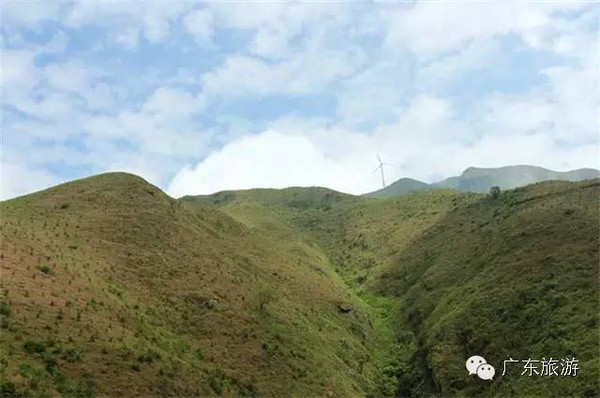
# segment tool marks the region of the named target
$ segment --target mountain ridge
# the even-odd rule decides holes
[[[365,196],[380,197],[408,194],[433,189],[454,189],[465,192],[487,193],[492,186],[497,186],[501,189],[511,189],[539,182],[555,180],[578,181],[600,177],[600,170],[589,168],[582,168],[562,172],[548,169],[539,166],[523,165],[512,165],[493,168],[469,167],[458,176],[449,177],[443,180],[429,184],[421,181],[408,178],[402,178],[382,189],[365,194]]]

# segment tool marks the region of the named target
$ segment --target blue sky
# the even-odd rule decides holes
[[[0,81],[2,92],[2,199],[18,196],[65,181],[107,171],[127,171],[141,176],[174,196],[215,192],[224,189],[321,185],[352,193],[364,193],[381,187],[378,176],[372,173],[378,153],[391,166],[386,170],[389,181],[405,176],[431,181],[458,174],[468,166],[492,167],[513,164],[533,164],[559,170],[598,166],[598,107],[600,100],[598,81],[598,6],[588,2],[217,2],[36,2],[2,1],[2,72]]]

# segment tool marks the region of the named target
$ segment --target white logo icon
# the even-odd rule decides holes
[[[493,380],[493,378],[495,374],[495,370],[493,366],[488,364],[481,364],[477,369],[477,373],[478,377],[484,380]]]
[[[488,364],[486,360],[481,356],[476,355],[470,357],[465,364],[466,368],[469,372],[469,375],[473,375],[475,374],[480,378],[484,380],[493,380],[493,376],[495,375],[495,369],[492,365]]]
[[[488,363],[487,362],[483,357],[479,356],[475,355],[477,356],[471,356],[466,362],[466,367],[469,372],[469,375],[472,375],[477,374],[477,369],[480,365]]]

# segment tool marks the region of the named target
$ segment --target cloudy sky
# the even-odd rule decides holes
[[[390,165],[386,170],[388,181],[405,176],[432,181],[460,173],[465,167],[533,164],[559,170],[599,166],[598,108],[600,103],[598,82],[599,48],[598,41],[599,6],[590,2],[439,1],[401,2],[176,2],[56,2],[8,1],[1,2],[1,67],[2,115],[1,198],[9,198],[77,178],[108,171],[127,171],[141,176],[175,196],[213,192],[226,189],[320,185],[351,193],[361,193],[380,188],[381,181],[372,171],[377,165],[377,153]]]

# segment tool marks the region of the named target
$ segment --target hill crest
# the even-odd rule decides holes
[[[366,196],[380,197],[402,195],[433,189],[454,189],[464,192],[487,193],[492,186],[498,186],[503,190],[515,188],[543,181],[555,180],[578,181],[600,177],[600,171],[592,168],[582,168],[563,172],[550,170],[542,167],[529,165],[513,165],[494,168],[468,167],[458,176],[450,177],[438,182],[429,184],[408,178],[402,178],[382,189],[366,194]]]

